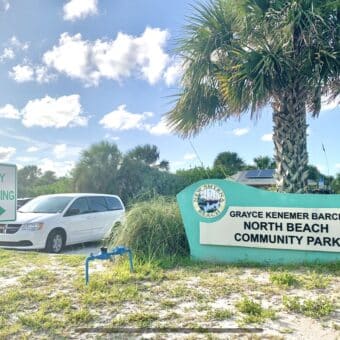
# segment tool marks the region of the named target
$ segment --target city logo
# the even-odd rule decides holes
[[[226,202],[226,198],[224,193],[222,189],[218,186],[213,184],[206,184],[201,186],[194,192],[193,199],[193,204],[194,208],[198,214],[202,216],[207,218],[211,218],[216,217],[222,213],[225,207]]]

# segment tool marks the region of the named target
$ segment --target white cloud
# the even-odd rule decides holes
[[[185,159],[183,160],[193,160],[197,158],[197,155],[193,153],[186,153],[183,158]]]
[[[16,157],[16,160],[22,163],[34,163],[38,160],[37,159],[36,157],[32,157],[20,156],[21,157]]]
[[[177,61],[172,61],[166,69],[163,76],[166,84],[168,86],[172,86],[177,84],[183,72],[183,62],[179,60],[175,60]]]
[[[64,144],[60,144],[54,145],[53,149],[53,153],[56,159],[74,158],[75,157],[79,156],[79,155],[82,150],[82,148],[81,147],[73,146],[68,145],[63,143]]]
[[[0,56],[0,62],[4,62],[6,60],[14,59],[15,55],[15,54],[12,48],[11,48],[5,47],[7,48],[4,48],[3,52]]]
[[[31,81],[36,81],[39,83],[47,83],[56,78],[55,74],[48,73],[48,71],[47,67],[43,66],[35,66],[27,64],[25,64],[19,65],[21,64],[14,66],[10,72],[9,71],[9,76],[17,82],[21,83]]]
[[[273,134],[271,133],[267,133],[269,134],[264,134],[261,138],[262,141],[267,142],[271,142],[273,139]]]
[[[63,176],[67,174],[72,170],[75,165],[75,161],[63,161],[65,162],[54,161],[48,158],[45,158],[39,161],[39,168],[41,168],[42,172],[49,171],[54,171],[58,177]]]
[[[101,119],[99,123],[104,126],[104,128],[115,130],[145,129],[144,121],[148,118],[154,115],[150,112],[146,112],[138,114],[139,113],[131,113],[126,110],[126,105],[121,105],[115,110],[107,114]]]
[[[340,170],[340,163],[337,163],[335,166],[336,169]]]
[[[171,132],[167,125],[164,117],[156,124],[149,123],[147,120],[154,116],[153,112],[133,113],[126,111],[126,105],[122,103],[118,108],[111,112],[105,115],[99,122],[104,128],[119,131],[130,130],[135,129],[147,131],[151,134],[160,136],[170,134]],[[117,141],[120,137],[111,137],[107,134],[106,137]]]
[[[147,80],[150,84],[154,84],[162,78],[165,69],[169,61],[169,56],[164,50],[164,46],[169,36],[168,31],[157,28],[151,28],[147,27],[141,36],[137,37],[132,36],[119,32],[115,40],[104,40],[98,39],[94,41],[83,40],[81,34],[79,33],[72,36],[67,33],[61,34],[58,45],[54,47],[43,55],[43,62],[49,67],[72,78],[80,79],[87,85],[97,85],[102,78],[119,81],[130,76],[141,77]]]
[[[30,146],[32,147],[28,147],[26,151],[30,153],[33,153],[39,151],[39,148],[34,146]]]
[[[0,5],[0,9],[1,11],[5,11],[5,12],[9,10],[10,6],[10,4],[9,0],[1,0]]]
[[[158,123],[154,125],[149,125],[151,124],[146,125],[146,129],[150,134],[157,135],[164,135],[171,134],[171,130],[169,128],[166,123],[166,119],[163,117]]]
[[[109,134],[107,134],[103,137],[105,137],[105,139],[109,139],[115,141],[121,140],[119,139],[121,138],[117,136],[113,136]]]
[[[34,79],[34,69],[29,65],[17,65],[12,68],[12,71],[9,71],[9,76],[17,82],[22,83],[22,82],[33,81]]]
[[[327,97],[323,97],[321,103],[321,111],[323,111],[334,110],[334,109],[339,107],[339,101],[337,99],[330,101],[329,100]]]
[[[53,153],[57,159],[61,159],[65,157],[66,148],[67,148],[66,144],[57,144],[59,145],[55,145],[53,149]]]
[[[26,105],[21,112],[23,116],[23,124],[27,127],[37,126],[44,127],[52,127],[59,128],[71,126],[86,126],[88,119],[84,116],[81,115],[83,110],[80,101],[80,96],[76,94],[72,95],[53,98],[46,96],[41,99],[30,100]]]
[[[35,69],[35,78],[38,83],[48,83],[56,78],[56,75],[48,72],[48,68],[44,66],[36,66]]]
[[[21,42],[16,36],[12,36],[9,40],[8,42],[8,46],[6,46],[3,50],[2,54],[0,56],[0,62],[5,62],[5,61],[14,59],[16,56],[16,52],[21,51],[26,51],[29,47],[29,43],[27,42]]]
[[[94,15],[98,13],[97,4],[97,0],[71,0],[65,4],[63,8],[64,12],[64,20],[67,20],[74,21],[78,19],[82,19],[90,15]]]
[[[9,104],[4,105],[6,106],[0,107],[0,118],[16,119],[20,119],[21,116],[19,111],[13,106],[13,105]]]
[[[236,136],[241,136],[245,135],[249,133],[249,128],[237,128],[233,130],[233,134]]]
[[[30,44],[27,42],[21,42],[16,36],[12,36],[10,40],[10,45],[16,48],[17,49],[22,50],[24,51],[28,49]]]
[[[6,161],[10,160],[11,157],[15,154],[16,150],[14,147],[4,147],[0,146],[0,161],[6,162]]]
[[[326,171],[326,166],[321,164],[317,164],[316,166],[318,170],[318,171],[322,173]]]

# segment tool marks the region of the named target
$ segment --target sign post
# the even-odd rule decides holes
[[[198,181],[180,192],[177,197],[192,257],[197,259],[218,262],[244,262],[283,263],[340,261],[340,195],[300,194],[293,194],[277,193],[258,189],[227,180],[211,180]]]
[[[17,182],[17,170],[16,165],[8,164],[0,164],[0,222],[14,221],[16,218]]]

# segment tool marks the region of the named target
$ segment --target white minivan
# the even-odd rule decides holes
[[[19,209],[17,213],[17,217],[16,221],[5,224],[0,224],[0,247],[6,248],[29,249],[45,249],[49,252],[58,253],[67,245],[100,240],[109,235],[113,225],[117,222],[122,222],[125,212],[124,206],[120,198],[114,195],[68,193],[70,194],[63,194],[45,195],[34,198]]]

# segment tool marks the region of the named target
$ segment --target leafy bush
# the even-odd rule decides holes
[[[162,197],[158,197],[151,200],[134,204],[126,214],[126,218],[123,224],[117,226],[112,234],[110,241],[110,246],[124,245],[130,247],[134,253],[149,259],[158,257],[179,256],[183,256],[188,255],[189,249],[181,217],[176,202],[172,200]]]

